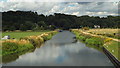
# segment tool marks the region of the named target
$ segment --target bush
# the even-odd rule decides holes
[[[29,37],[21,38],[22,39],[29,40],[31,44],[32,43],[35,47],[35,45],[39,45],[44,42],[44,39],[40,36],[27,36]]]
[[[87,43],[89,45],[103,45],[104,43],[104,41],[102,39],[93,37],[93,38],[86,39],[85,43]]]
[[[6,42],[2,44],[3,46],[2,47],[2,51],[3,55],[9,52],[10,53],[14,52],[14,50],[15,52],[17,48],[18,50],[18,44],[16,43],[10,42],[12,43],[8,42]]]
[[[2,55],[4,55],[2,56],[11,54],[15,53],[19,53],[25,50],[27,50],[35,47],[33,45],[29,43],[30,44],[20,44],[12,42],[5,42],[3,43],[2,44]]]
[[[19,39],[21,40],[14,40],[16,39],[12,40],[13,39],[9,40],[6,40],[2,42],[2,50],[3,48],[2,53],[0,51],[0,55],[7,56],[5,55],[9,55],[15,53],[22,53],[24,51],[31,50],[29,49],[34,49],[35,47],[34,46],[40,45],[42,43],[47,40],[51,39],[53,35],[57,33],[55,30],[55,32],[51,32],[40,34],[42,35],[34,36],[30,36],[22,38]]]
[[[84,41],[87,39],[83,36],[79,36],[78,39]]]

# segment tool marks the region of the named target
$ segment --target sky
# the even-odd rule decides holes
[[[24,11],[34,11],[38,12],[38,14],[50,15],[51,14],[58,13],[62,13],[67,14],[80,16],[84,15],[95,16],[103,16],[114,15],[114,16],[118,15],[118,3],[120,0],[43,0],[45,1],[41,0],[0,0],[0,12],[8,11],[12,10],[13,11],[19,10]]]

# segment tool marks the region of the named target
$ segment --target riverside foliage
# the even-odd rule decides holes
[[[51,39],[53,35],[57,33],[57,31],[50,31],[52,32],[48,32],[35,36],[30,36],[22,38],[21,38],[18,40],[19,39],[15,40],[16,39],[12,40],[13,39],[7,40],[3,40],[2,43],[2,50],[1,55],[3,56],[12,54],[19,53],[32,49],[34,49],[36,46],[41,44],[45,41]]]
[[[100,48],[104,47],[113,55],[119,60],[120,60],[120,44],[119,46],[120,42],[116,41],[115,41],[111,38],[104,36],[97,35],[93,36],[91,36],[93,35],[82,33],[86,31],[76,29],[72,29],[74,30],[70,30],[75,34],[76,34],[77,39],[78,39],[86,43],[87,45],[88,47],[88,45],[100,47]],[[99,28],[99,30],[100,30],[100,29]]]

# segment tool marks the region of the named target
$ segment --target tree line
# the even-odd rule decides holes
[[[106,17],[92,16],[85,15],[83,16],[70,15],[59,13],[54,13],[54,15],[44,16],[46,15],[40,14],[40,16],[37,12],[27,11],[9,11],[5,12],[2,12],[2,30],[5,31],[9,30],[10,31],[19,30],[23,31],[30,30],[46,30],[50,29],[48,30],[60,29],[64,29],[79,28],[85,27],[94,28],[94,25],[98,25],[102,28],[120,28],[120,25],[117,25],[120,23],[119,19],[120,21],[120,16],[108,16]]]

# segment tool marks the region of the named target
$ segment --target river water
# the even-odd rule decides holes
[[[40,48],[36,48],[34,52],[29,53],[19,56],[18,57],[18,58],[13,61],[12,61],[8,63],[3,64],[3,66],[113,66],[113,64],[111,62],[104,53],[96,49],[88,47],[83,43],[78,41],[76,43],[75,40],[72,38],[76,36],[72,33],[68,31],[62,31],[64,32],[60,32],[54,36],[53,37],[51,40],[46,41],[44,45],[43,44]]]

